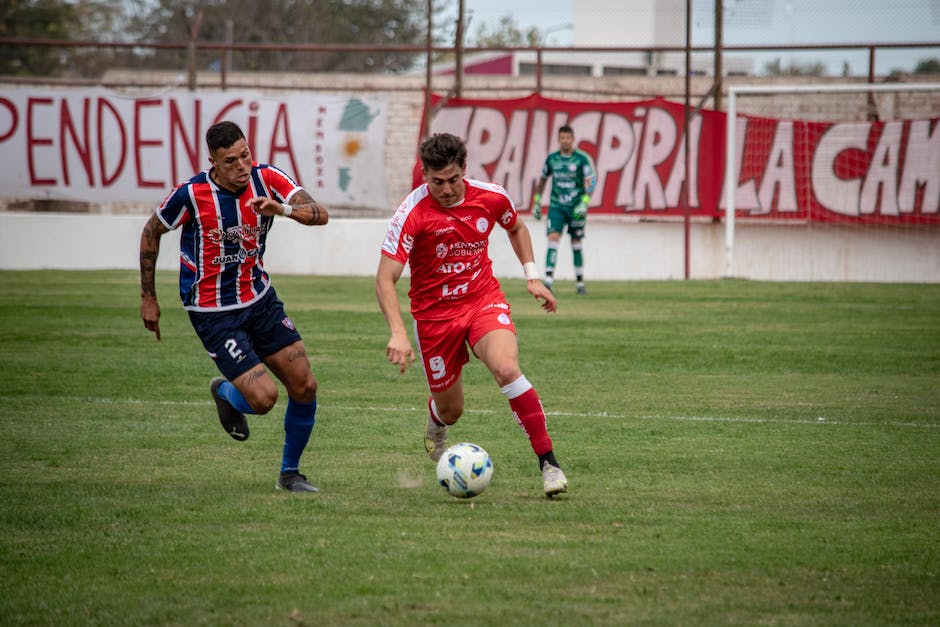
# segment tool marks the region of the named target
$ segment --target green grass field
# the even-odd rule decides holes
[[[401,375],[383,356],[388,335],[368,278],[275,277],[278,291],[305,338],[320,385],[318,422],[302,468],[322,490],[310,498],[274,491],[282,441],[283,396],[272,414],[251,419],[252,439],[239,444],[221,432],[207,386],[216,373],[179,305],[173,274],[159,275],[163,338],[158,344],[139,321],[138,279],[135,272],[5,272],[0,272],[0,582],[0,624],[69,625],[635,625],[833,625],[940,624],[940,285],[781,284],[733,281],[589,283],[590,296],[578,299],[570,282],[557,284],[561,310],[553,316],[540,312],[519,281],[505,281],[520,336],[523,370],[541,393],[558,455],[573,485],[567,496],[544,499],[536,462],[500,391],[478,361],[465,370],[468,410],[450,438],[475,442],[488,449],[497,468],[491,488],[475,500],[453,500],[438,487],[422,445],[426,388],[420,368]]]

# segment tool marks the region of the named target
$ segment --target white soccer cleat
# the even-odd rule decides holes
[[[550,498],[556,495],[567,491],[568,487],[568,481],[563,471],[559,468],[550,464],[548,461],[544,461],[542,469],[543,485],[546,496]]]

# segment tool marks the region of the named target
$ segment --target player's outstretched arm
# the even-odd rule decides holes
[[[327,224],[329,220],[329,214],[327,208],[313,199],[306,190],[301,189],[290,197],[290,203],[281,203],[269,197],[255,197],[247,202],[257,213],[267,216],[281,216],[288,217],[302,224],[310,226]]]
[[[557,308],[557,301],[553,293],[545,287],[536,269],[530,233],[522,220],[518,220],[507,232],[512,247],[517,257],[522,264],[525,271],[527,282],[527,290],[539,302],[541,307],[547,312],[554,312]]]
[[[539,302],[542,309],[551,314],[557,310],[557,300],[554,295],[543,283],[540,279],[527,280],[527,291]]]
[[[139,262],[140,266],[141,301],[140,312],[145,328],[154,333],[157,341],[161,339],[159,324],[160,312],[155,286],[155,273],[156,263],[159,252],[161,238],[168,230],[154,213],[148,220],[143,229],[140,240]]]
[[[391,336],[386,348],[386,352],[388,360],[399,367],[401,373],[405,372],[408,366],[414,362],[415,354],[407,335],[400,309],[400,304],[395,286],[403,273],[404,265],[384,255],[380,255],[380,261],[376,276],[376,296],[381,310],[391,332]]]

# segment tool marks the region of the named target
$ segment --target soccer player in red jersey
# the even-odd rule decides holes
[[[250,435],[245,414],[267,414],[274,406],[279,392],[270,372],[284,384],[289,396],[284,420],[285,438],[281,467],[276,487],[292,492],[317,492],[299,470],[299,461],[315,424],[317,385],[302,339],[277,296],[262,261],[267,235],[279,215],[306,225],[325,225],[329,218],[327,210],[283,172],[273,166],[254,162],[242,130],[232,122],[219,122],[208,129],[206,137],[211,167],[175,188],[145,224],[140,241],[141,303],[140,314],[146,328],[160,340],[160,311],[155,288],[155,266],[163,234],[180,227],[180,296],[194,329],[223,376],[211,380],[210,389],[223,428],[233,438],[241,442]]]
[[[425,182],[406,197],[393,216],[383,245],[376,280],[377,299],[392,334],[386,348],[387,357],[403,374],[416,357],[406,331],[395,286],[402,275],[406,263],[410,264],[410,304],[415,326],[415,337],[430,391],[425,447],[432,460],[437,461],[446,448],[447,428],[459,419],[465,407],[461,370],[469,360],[468,347],[489,368],[539,460],[545,494],[550,497],[567,490],[568,482],[556,459],[539,395],[520,370],[516,334],[509,305],[493,273],[488,251],[489,235],[496,225],[504,229],[527,277],[527,289],[547,313],[556,311],[556,299],[543,284],[536,269],[530,234],[505,190],[501,186],[466,178],[467,149],[461,138],[442,132],[422,142],[419,151]]]

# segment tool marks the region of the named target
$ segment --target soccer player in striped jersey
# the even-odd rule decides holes
[[[145,326],[160,341],[160,310],[155,289],[155,269],[162,236],[173,229],[181,228],[179,286],[182,303],[200,340],[223,376],[210,381],[210,389],[222,427],[236,441],[245,441],[250,434],[245,414],[267,414],[274,406],[279,393],[271,373],[283,383],[289,396],[284,419],[285,438],[280,473],[275,487],[292,492],[314,492],[318,491],[299,470],[300,457],[306,447],[315,422],[317,403],[317,381],[312,371],[304,343],[276,293],[262,262],[267,236],[277,215],[305,225],[326,225],[329,212],[286,174],[274,166],[254,162],[243,132],[236,124],[226,121],[211,126],[206,133],[210,167],[174,189],[147,221],[140,238],[141,316]]]
[[[543,166],[536,193],[532,200],[532,212],[536,219],[541,219],[541,199],[548,177],[552,178],[550,201],[546,224],[547,239],[545,273],[545,284],[551,290],[553,281],[560,241],[566,226],[570,237],[576,281],[576,290],[579,295],[586,295],[583,266],[583,242],[588,208],[596,179],[595,171],[590,158],[586,153],[575,147],[575,138],[572,126],[561,126],[558,133],[559,150],[548,155]]]
[[[542,283],[535,265],[530,234],[505,190],[497,185],[466,178],[467,149],[461,138],[442,132],[422,142],[419,150],[425,183],[409,193],[392,218],[382,248],[376,279],[376,296],[392,335],[386,347],[387,358],[404,373],[416,357],[406,331],[395,286],[402,275],[406,263],[410,265],[410,304],[418,350],[430,389],[425,447],[432,460],[437,461],[447,446],[447,429],[461,417],[464,407],[462,368],[469,360],[469,349],[487,366],[507,400],[511,411],[526,435],[539,461],[545,495],[551,497],[567,490],[568,482],[556,459],[539,395],[520,370],[516,333],[509,304],[495,276],[488,253],[489,234],[497,225],[505,231],[527,278],[527,290],[548,313],[556,310],[556,299]]]

